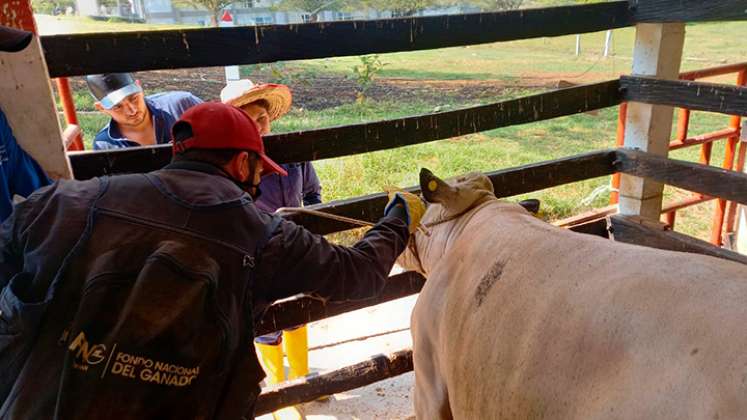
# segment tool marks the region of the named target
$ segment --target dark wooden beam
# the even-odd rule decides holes
[[[171,161],[172,153],[171,145],[159,145],[155,146],[149,146],[117,149],[97,151],[69,152],[68,154],[75,179],[84,180],[99,176],[132,173],[144,173],[159,169],[165,166]]]
[[[609,238],[609,234],[607,226],[606,216],[598,219],[587,221],[583,223],[577,224],[567,228],[573,232],[587,234],[597,236],[605,238]]]
[[[315,400],[320,397],[359,388],[376,382],[406,373],[413,370],[412,349],[408,349],[385,355],[378,355],[368,360],[336,370],[280,384],[263,390],[257,401],[255,408],[255,415],[267,414],[280,408]]]
[[[281,163],[311,161],[393,148],[450,138],[497,128],[545,120],[618,105],[621,101],[618,80],[563,89],[466,109],[390,120],[267,136],[265,140],[268,153],[272,158]],[[157,169],[167,164],[171,157],[171,150],[169,145],[106,151],[70,153],[70,159],[76,179],[86,179],[105,174],[143,172]]]
[[[619,171],[628,174],[651,179],[666,184],[707,195],[741,203],[747,205],[747,174],[726,170],[719,168],[657,156],[636,150],[622,149],[617,149],[615,164]]]
[[[646,22],[690,22],[736,20],[747,20],[747,0],[630,0],[633,11],[634,20],[641,23]]]
[[[664,224],[657,221],[651,221],[635,216],[614,215],[609,217],[609,227],[610,237],[616,241],[667,250],[702,254],[747,264],[747,256],[722,248],[713,245],[707,242],[671,230]]]
[[[288,60],[294,60],[431,49],[523,39],[593,32],[623,27],[632,25],[628,4],[625,0],[606,3],[490,13],[300,24],[244,27],[62,35],[42,36],[42,42],[50,77],[73,76],[98,73],[265,63]]]
[[[273,136],[268,142],[268,153],[272,156],[277,156],[281,162],[295,162],[322,159],[394,148],[465,135],[503,127],[540,121],[618,105],[621,101],[618,80],[567,88],[471,108],[385,121]]]
[[[264,315],[260,323],[255,326],[255,335],[257,336],[311,322],[348,312],[359,309],[364,308],[419,293],[426,280],[420,274],[413,272],[406,272],[389,278],[382,293],[375,298],[341,303],[334,303],[308,297],[288,301],[272,305]]]
[[[612,174],[614,172],[613,163],[617,153],[613,150],[602,150],[549,161],[530,164],[487,173],[493,183],[496,196],[505,197],[527,193],[579,181]],[[386,194],[380,193],[308,207],[313,209],[375,223],[381,217],[387,198]],[[306,214],[287,214],[287,217],[316,233],[326,234],[358,227],[347,223],[324,219]],[[419,189],[411,186],[407,191],[419,193]]]
[[[703,82],[672,80],[661,80],[641,77],[621,76],[620,82],[625,100],[653,104],[677,106],[696,110],[714,112],[732,115],[747,116],[747,87],[741,87]]]

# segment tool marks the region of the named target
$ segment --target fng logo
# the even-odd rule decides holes
[[[75,359],[73,365],[74,368],[85,371],[88,369],[88,365],[97,365],[105,359],[106,347],[104,344],[97,344],[90,347],[83,331],[82,330],[69,346],[69,350],[75,352]]]

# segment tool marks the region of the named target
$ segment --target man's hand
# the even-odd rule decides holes
[[[408,224],[408,227],[411,234],[416,231],[425,212],[426,208],[422,200],[416,195],[402,191],[394,191],[389,193],[389,202],[385,208],[385,215],[403,216],[404,221]]]
[[[69,124],[62,133],[62,137],[65,149],[68,150],[73,141],[79,136],[80,136],[82,132],[80,126],[73,124]]]

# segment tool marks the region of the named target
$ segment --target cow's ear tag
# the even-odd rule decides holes
[[[434,192],[437,190],[438,184],[435,180],[430,180],[428,184],[428,187],[429,191]]]

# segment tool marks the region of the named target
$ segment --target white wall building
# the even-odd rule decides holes
[[[210,24],[210,17],[208,11],[174,6],[171,0],[107,0],[107,5],[116,2],[116,6],[102,6],[101,0],[77,0],[77,8],[81,15],[94,16],[120,16],[126,18],[142,19],[149,23],[173,24],[178,23],[206,26]],[[280,0],[240,0],[228,7],[234,19],[235,25],[255,25],[284,24],[308,22],[309,14],[299,11],[275,11],[272,6]],[[318,21],[331,21],[387,18],[392,17],[392,13],[388,11],[363,10],[350,12],[341,12],[325,11],[318,14]],[[432,15],[477,12],[477,8],[456,6],[455,7],[432,9],[421,11],[418,15]]]

